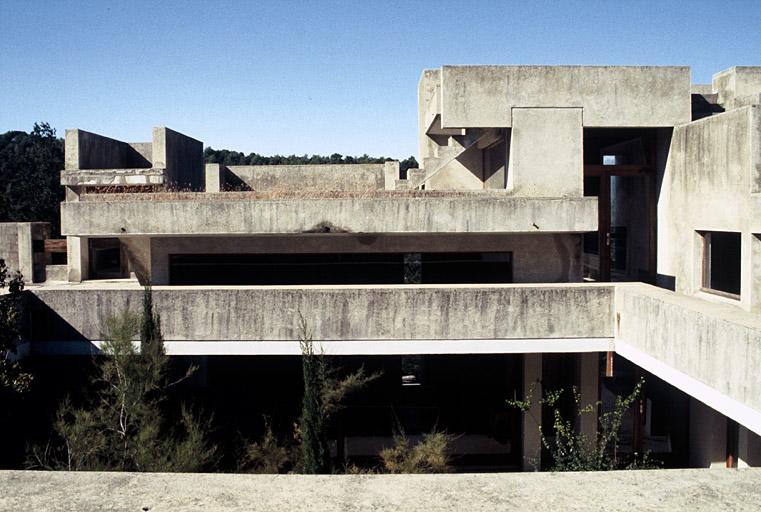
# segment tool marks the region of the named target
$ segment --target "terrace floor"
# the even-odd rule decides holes
[[[595,510],[636,510],[640,511],[687,510],[692,512],[722,510],[758,510],[761,502],[761,469],[694,469],[682,470],[621,471],[592,473],[522,473],[422,475],[343,475],[321,476],[289,475],[195,474],[0,471],[0,510],[41,510],[50,511],[89,510],[142,511],[146,512],[204,510],[227,511],[349,511],[362,510],[385,511],[462,511],[529,510],[533,512]]]

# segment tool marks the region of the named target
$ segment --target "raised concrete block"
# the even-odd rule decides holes
[[[512,114],[513,122],[507,178],[507,188],[513,195],[523,197],[583,197],[583,133],[581,108],[514,108]]]
[[[551,66],[443,66],[441,73],[441,111],[443,128],[500,127],[512,127],[512,109],[516,107],[575,107],[584,108],[584,127],[644,127],[673,126],[691,121],[690,72],[689,67]]]
[[[217,193],[223,191],[225,187],[225,167],[215,163],[207,163],[205,166],[205,192],[210,193]]]
[[[203,143],[197,140],[165,127],[155,127],[153,131],[152,153],[154,167],[166,169],[166,184],[175,189],[184,190],[203,190],[204,183]]]

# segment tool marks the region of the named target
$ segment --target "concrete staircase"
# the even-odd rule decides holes
[[[473,130],[468,130],[464,136],[452,136],[448,137],[446,146],[439,146],[435,157],[425,158],[423,162],[423,168],[412,173],[408,171],[409,189],[417,189],[424,188],[425,184],[436,174],[461,155],[472,148],[478,149],[482,149],[492,144],[502,136],[501,130],[493,129]]]

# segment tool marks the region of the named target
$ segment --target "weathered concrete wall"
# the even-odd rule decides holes
[[[440,103],[440,97],[441,71],[437,69],[429,69],[423,71],[419,81],[418,90],[418,137],[419,145],[418,162],[424,162],[426,158],[430,158],[435,156],[435,149],[437,145],[433,140],[426,135],[428,129],[434,121],[435,117],[440,114],[441,110]]]
[[[752,235],[759,228],[753,205],[757,203],[751,193],[761,189],[761,111],[759,107],[744,107],[678,127],[674,130],[658,203],[658,274],[675,278],[676,291],[687,294],[694,294],[700,289],[702,272],[701,240],[695,231],[730,231],[742,233],[741,304],[746,310],[761,311],[761,283],[757,283],[752,272]]]
[[[205,183],[203,155],[203,143],[197,140],[165,127],[158,127],[153,129],[153,137],[152,150],[154,167],[166,169],[166,183],[175,189],[192,190],[203,190]]]
[[[258,200],[227,199],[227,194],[198,194],[198,200],[163,201],[150,199],[148,194],[141,195],[148,200],[116,200],[106,197],[65,203],[61,205],[63,234],[83,236],[118,236],[148,234],[167,234],[190,235],[217,234],[295,233],[323,231],[329,222],[332,231],[346,231],[355,233],[488,232],[525,233],[585,232],[597,230],[597,198],[514,198],[494,193],[480,193],[475,195],[447,197],[409,197],[401,196],[365,198]]]
[[[318,340],[370,340],[560,338],[611,337],[613,332],[612,312],[614,291],[610,285],[567,285],[447,285],[256,287],[154,287],[154,304],[161,315],[164,339],[168,341],[183,340],[297,340],[299,313],[303,315]],[[30,289],[31,339],[38,341],[101,340],[104,321],[128,308],[139,312],[142,302],[142,289],[136,285],[103,285],[95,287],[52,286]]]
[[[151,167],[151,161],[144,156],[148,151],[143,143],[136,143],[137,147],[127,143],[82,130],[76,129],[67,129],[65,133],[65,170],[82,169],[147,168]]]
[[[144,276],[156,285],[169,284],[169,254],[221,254],[280,253],[355,253],[378,252],[382,253],[427,252],[513,252],[513,278],[515,283],[549,283],[580,282],[582,277],[580,236],[571,234],[486,235],[482,234],[455,235],[451,234],[379,235],[333,234],[303,234],[305,235],[230,237],[225,237],[223,244],[217,237],[155,237],[150,240],[150,248],[146,249],[144,243],[138,245],[135,240],[145,241],[143,237],[122,237],[130,251],[130,259],[135,258],[135,268],[151,270]]]
[[[345,512],[361,510],[422,512],[449,511],[490,512],[512,510],[530,510],[534,512],[593,510],[622,510],[714,512],[718,510],[756,510],[761,499],[761,469],[735,470],[684,470],[614,471],[608,472],[526,473],[413,475],[274,475],[95,472],[0,471],[0,485],[5,490],[0,497],[0,508],[7,510],[42,510],[54,512],[76,510],[237,511]]]
[[[21,266],[21,260],[19,256],[19,227],[17,223],[0,223],[0,259],[4,260],[9,269],[20,270]]]
[[[512,114],[512,124],[510,150],[507,178],[507,188],[513,195],[523,197],[583,197],[583,141],[582,108],[514,108]]]
[[[246,166],[228,166],[227,168],[244,183],[253,190],[259,191],[276,190],[316,190],[351,191],[385,190],[385,164],[325,164],[323,165],[268,165]]]
[[[758,95],[761,91],[761,67],[740,66],[736,66],[720,72],[713,75],[712,85],[713,93],[718,94],[718,102],[727,109],[738,107],[738,101],[743,101],[742,98],[752,95]]]
[[[21,272],[26,283],[45,281],[45,265],[44,252],[40,251],[35,252],[33,241],[42,241],[50,237],[51,233],[50,223],[44,222],[18,222],[14,223],[0,223],[0,259],[4,260],[9,270]]]
[[[745,312],[738,308],[685,296],[643,284],[618,284],[616,288],[616,309],[619,320],[617,339],[633,346],[664,364],[701,382],[721,393],[757,411],[761,411],[761,374],[758,370],[761,365],[761,317]]]
[[[544,66],[444,66],[441,71],[441,102],[442,124],[444,128],[495,127],[512,127],[512,108],[517,107],[578,107],[584,109],[584,127],[634,126],[641,127],[672,126],[691,121],[690,72],[688,67]]]

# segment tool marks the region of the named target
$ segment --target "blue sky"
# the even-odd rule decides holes
[[[711,74],[734,65],[761,65],[761,2],[580,2],[436,1],[256,2],[73,2],[0,0],[0,131],[30,128],[35,121],[48,121],[62,135],[65,128],[77,127],[128,141],[150,140],[151,126],[167,126],[204,141],[205,145],[266,154],[316,153],[367,154],[402,158],[416,153],[416,88],[421,69],[450,64],[544,64],[691,65],[694,83],[710,82]]]

